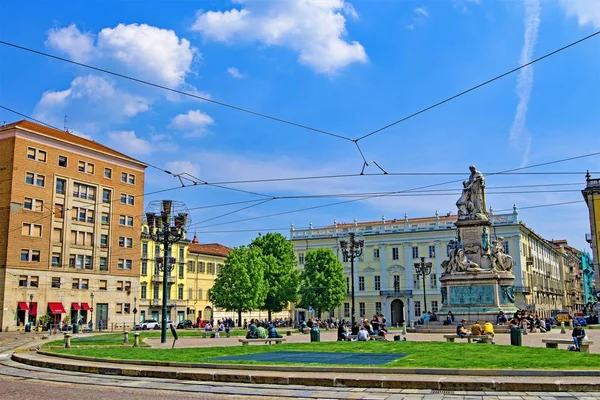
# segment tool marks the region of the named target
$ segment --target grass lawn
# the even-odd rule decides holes
[[[277,351],[328,352],[385,353],[403,353],[409,356],[376,367],[437,368],[463,369],[468,368],[495,369],[600,369],[600,355],[572,352],[554,349],[480,344],[433,342],[374,342],[331,342],[309,343],[289,343],[267,346],[238,346],[203,348],[161,349],[139,348],[100,348],[56,349],[49,350],[57,353],[116,359],[163,361],[197,363],[277,364],[251,361],[216,361],[209,358],[216,357]],[[319,363],[318,359],[307,359],[300,363],[278,363],[292,365],[330,365]]]

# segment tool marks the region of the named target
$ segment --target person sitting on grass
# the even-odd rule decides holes
[[[493,326],[490,321],[485,321],[483,327],[483,334],[486,335],[490,335],[492,338],[491,344],[495,344],[495,338],[494,340],[495,334]]]
[[[585,331],[580,323],[577,323],[575,327],[572,332],[572,336],[576,347],[576,351],[580,352],[580,346],[586,335]]]
[[[251,339],[258,338],[257,329],[257,327],[253,319],[250,320],[249,330],[246,336],[247,339]]]
[[[459,337],[464,338],[469,335],[466,327],[467,320],[466,319],[462,319],[460,323],[458,324],[456,329],[456,333]]]
[[[368,332],[364,326],[359,330],[357,340],[360,341],[366,341],[370,340],[370,337]]]

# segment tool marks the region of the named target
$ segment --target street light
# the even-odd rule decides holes
[[[420,276],[422,277],[423,285],[424,306],[425,314],[427,311],[426,293],[425,276],[430,275],[432,267],[432,262],[425,262],[425,257],[420,257],[420,262],[414,264],[415,271],[417,275],[417,280]]]
[[[137,311],[138,311],[136,306],[137,300],[136,296],[135,298],[134,296],[134,306],[133,311],[132,309],[134,315],[133,324],[133,329],[135,329],[136,323],[136,317]]]
[[[355,313],[355,296],[354,273],[354,259],[361,256],[363,251],[364,244],[364,240],[361,239],[357,240],[355,238],[355,233],[352,232],[348,234],[348,240],[340,240],[340,246],[345,259],[349,259],[351,264],[351,313],[352,323],[356,322]]]
[[[94,300],[94,294],[93,291],[90,295],[91,299],[90,319],[91,322],[92,320],[92,325],[90,329],[93,329],[94,324],[93,319]]]
[[[174,260],[170,260],[170,253],[171,245],[182,239],[185,235],[185,229],[189,222],[188,216],[189,212],[184,203],[167,200],[154,201],[149,204],[146,214],[146,219],[149,229],[149,234],[152,240],[163,244],[163,255],[162,260],[156,259],[159,263],[159,267],[163,272],[162,310],[161,329],[161,343],[165,343],[167,339],[167,304],[169,289],[169,279],[170,273],[174,266]]]
[[[34,295],[33,293],[29,295],[30,301],[28,313],[28,321],[27,321],[28,323],[30,319],[31,321],[31,313],[33,301]]]

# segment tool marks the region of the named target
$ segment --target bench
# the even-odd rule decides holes
[[[546,348],[558,348],[558,344],[574,345],[574,341],[569,339],[542,339],[542,342],[546,344]],[[581,342],[580,348],[581,352],[589,353],[589,346],[595,342],[588,340]]]
[[[369,336],[371,340],[380,341],[386,341],[386,339],[384,337],[380,336],[373,336],[371,335]],[[357,340],[358,336],[359,335],[350,335],[348,336],[352,341]]]
[[[479,339],[481,343],[491,343],[492,339],[492,335],[469,335],[462,337],[459,335],[444,335],[444,339],[445,338],[447,342],[454,342],[456,338],[457,339],[467,339],[468,343],[473,343],[471,342],[475,339]]]
[[[283,342],[286,341],[286,338],[257,338],[253,339],[241,338],[237,340],[242,343],[242,346],[247,345],[250,343],[258,343],[262,342],[270,344],[273,344],[270,342],[275,342],[275,344],[278,344]]]

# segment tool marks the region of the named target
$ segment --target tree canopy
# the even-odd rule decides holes
[[[296,260],[292,244],[282,235],[278,233],[267,233],[266,235],[255,238],[250,245],[250,248],[260,249],[265,266],[264,277],[266,288],[266,295],[264,303],[261,307],[269,312],[268,318],[271,319],[271,312],[279,312],[286,308],[288,303],[297,301],[297,293],[299,281],[299,273],[296,268]]]
[[[218,274],[216,278],[213,286],[209,291],[209,299],[215,307],[219,307],[224,308],[228,311],[238,311],[238,323],[240,323],[241,313],[252,309],[263,308],[266,292],[266,286],[264,278],[265,263],[260,250],[261,249],[242,246],[232,250],[226,258],[224,266]]]
[[[340,306],[344,302],[346,291],[346,286],[343,271],[343,265],[335,255],[331,249],[325,248],[307,250],[305,257],[304,268],[301,274],[301,280],[299,290],[300,301],[297,305],[302,308],[307,308],[311,305],[319,316],[322,311],[328,311]]]

